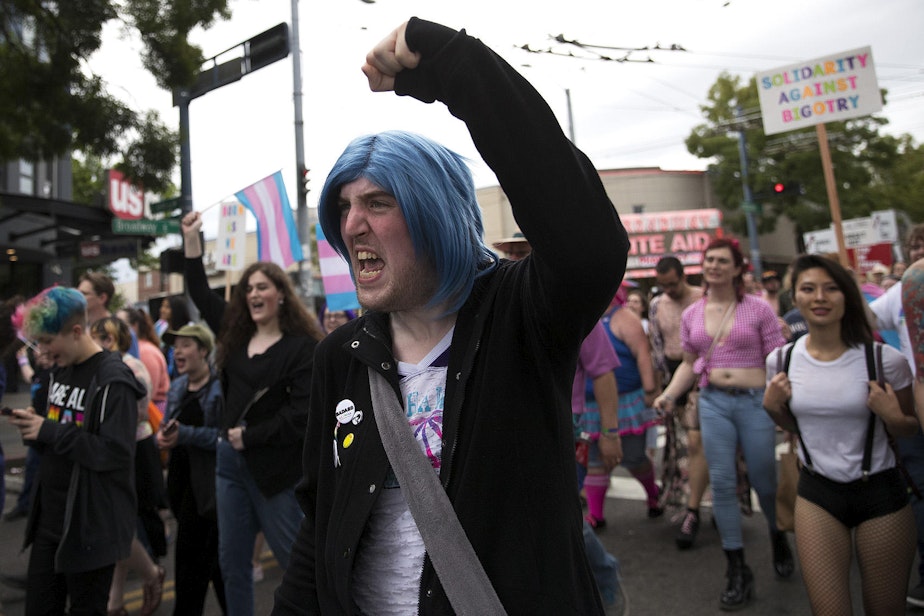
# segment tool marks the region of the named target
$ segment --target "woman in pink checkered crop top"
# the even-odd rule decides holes
[[[773,349],[784,344],[776,316],[770,306],[758,298],[745,293],[743,280],[744,258],[736,240],[716,237],[703,252],[703,299],[687,308],[682,315],[681,338],[684,351],[683,362],[662,394],[654,402],[655,407],[666,412],[672,412],[675,399],[698,383],[700,387],[699,402],[699,423],[713,491],[713,512],[728,562],[726,587],[719,598],[722,610],[736,610],[747,604],[754,595],[754,577],[744,558],[741,518],[736,491],[737,476],[736,453],[740,443],[748,468],[748,474],[766,518],[773,548],[773,566],[778,577],[789,577],[794,570],[793,557],[784,532],[776,529],[775,506],[776,483],[775,426],[761,407],[765,382],[765,358]]]

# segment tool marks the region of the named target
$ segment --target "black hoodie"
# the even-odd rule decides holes
[[[72,573],[93,570],[128,557],[136,526],[136,498],[134,486],[134,459],[137,418],[137,400],[145,395],[145,389],[117,353],[102,350],[102,357],[86,391],[82,426],[75,423],[60,423],[55,419],[45,419],[34,444],[42,455],[35,503],[30,512],[24,547],[33,543],[43,507],[64,507],[64,511],[48,512],[52,519],[57,515],[63,521],[54,569],[59,573]],[[43,472],[71,467],[65,502],[42,502],[42,481],[55,481]],[[52,374],[49,391],[54,391],[56,380],[63,372]]]

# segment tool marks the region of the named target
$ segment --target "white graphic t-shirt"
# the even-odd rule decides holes
[[[393,471],[389,470],[388,478],[372,512],[360,543],[352,578],[353,593],[357,604],[363,614],[399,615],[416,614],[418,610],[418,597],[425,550],[421,537]],[[449,348],[454,330],[450,330],[419,364],[398,363],[400,386],[407,417],[416,439],[438,474],[441,466],[443,416]]]

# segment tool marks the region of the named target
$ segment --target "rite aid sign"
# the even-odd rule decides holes
[[[141,187],[130,183],[121,172],[111,169],[108,173],[108,206],[111,212],[120,219],[131,220],[141,219],[144,215],[145,197]]]

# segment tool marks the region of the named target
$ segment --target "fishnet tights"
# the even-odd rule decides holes
[[[852,612],[849,579],[853,542],[856,550],[862,584],[864,612],[868,616],[903,614],[909,574],[914,556],[916,531],[910,505],[892,514],[868,520],[857,527],[854,534],[833,516],[817,505],[799,497],[795,507],[795,537],[802,574],[814,616],[850,616]]]

